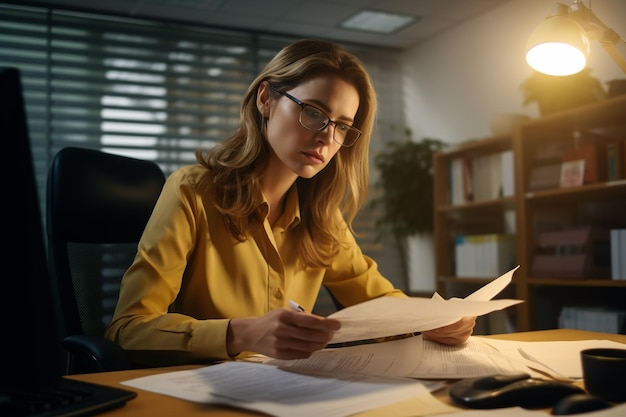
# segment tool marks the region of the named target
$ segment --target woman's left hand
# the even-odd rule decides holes
[[[422,333],[425,340],[430,340],[444,344],[453,345],[464,343],[472,334],[476,321],[476,317],[463,317],[462,319],[452,324],[435,329],[423,332]]]

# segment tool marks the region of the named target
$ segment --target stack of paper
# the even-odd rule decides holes
[[[364,412],[369,416],[412,416],[417,408],[426,415],[462,411],[436,400],[429,392],[442,387],[444,379],[464,378],[503,373],[527,372],[534,376],[547,376],[568,380],[581,378],[580,350],[591,347],[626,347],[622,344],[608,341],[560,342],[519,342],[472,336],[465,344],[450,346],[423,340],[422,336],[387,337],[423,331],[453,323],[464,316],[481,315],[517,304],[520,300],[491,300],[511,282],[515,268],[463,299],[444,300],[436,292],[431,299],[384,297],[346,308],[332,315],[342,321],[342,330],[336,334],[332,342],[343,343],[368,339],[371,343],[320,350],[308,359],[287,361],[276,360],[259,355],[244,362],[229,362],[197,369],[155,375],[123,382],[129,386],[201,403],[223,404],[257,411],[276,416],[312,416],[342,417]]]

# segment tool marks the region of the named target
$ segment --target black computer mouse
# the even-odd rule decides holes
[[[599,397],[587,394],[573,394],[562,399],[553,406],[551,414],[554,415],[569,415],[583,413],[612,407],[613,404]]]
[[[560,400],[573,394],[584,394],[584,390],[574,385],[563,382],[532,378],[527,373],[508,375],[493,375],[484,377],[464,379],[451,385],[449,392],[450,397],[455,403],[469,408],[486,409],[519,406],[525,408],[550,408]]]

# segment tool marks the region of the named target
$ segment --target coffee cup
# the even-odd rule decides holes
[[[626,401],[626,349],[608,348],[594,348],[581,351],[581,357],[585,389],[591,394],[598,396],[610,402],[622,402]]]

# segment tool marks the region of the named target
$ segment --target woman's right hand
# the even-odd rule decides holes
[[[453,345],[464,343],[472,335],[476,322],[476,316],[464,317],[452,324],[435,329],[423,332],[422,333],[424,339],[433,341],[444,344]]]
[[[278,359],[298,359],[310,357],[313,352],[325,348],[334,334],[341,326],[338,320],[323,317],[308,313],[298,312],[288,308],[279,308],[259,317],[232,319],[229,324],[227,338],[227,348],[229,355],[234,356],[243,351],[257,352]]]

